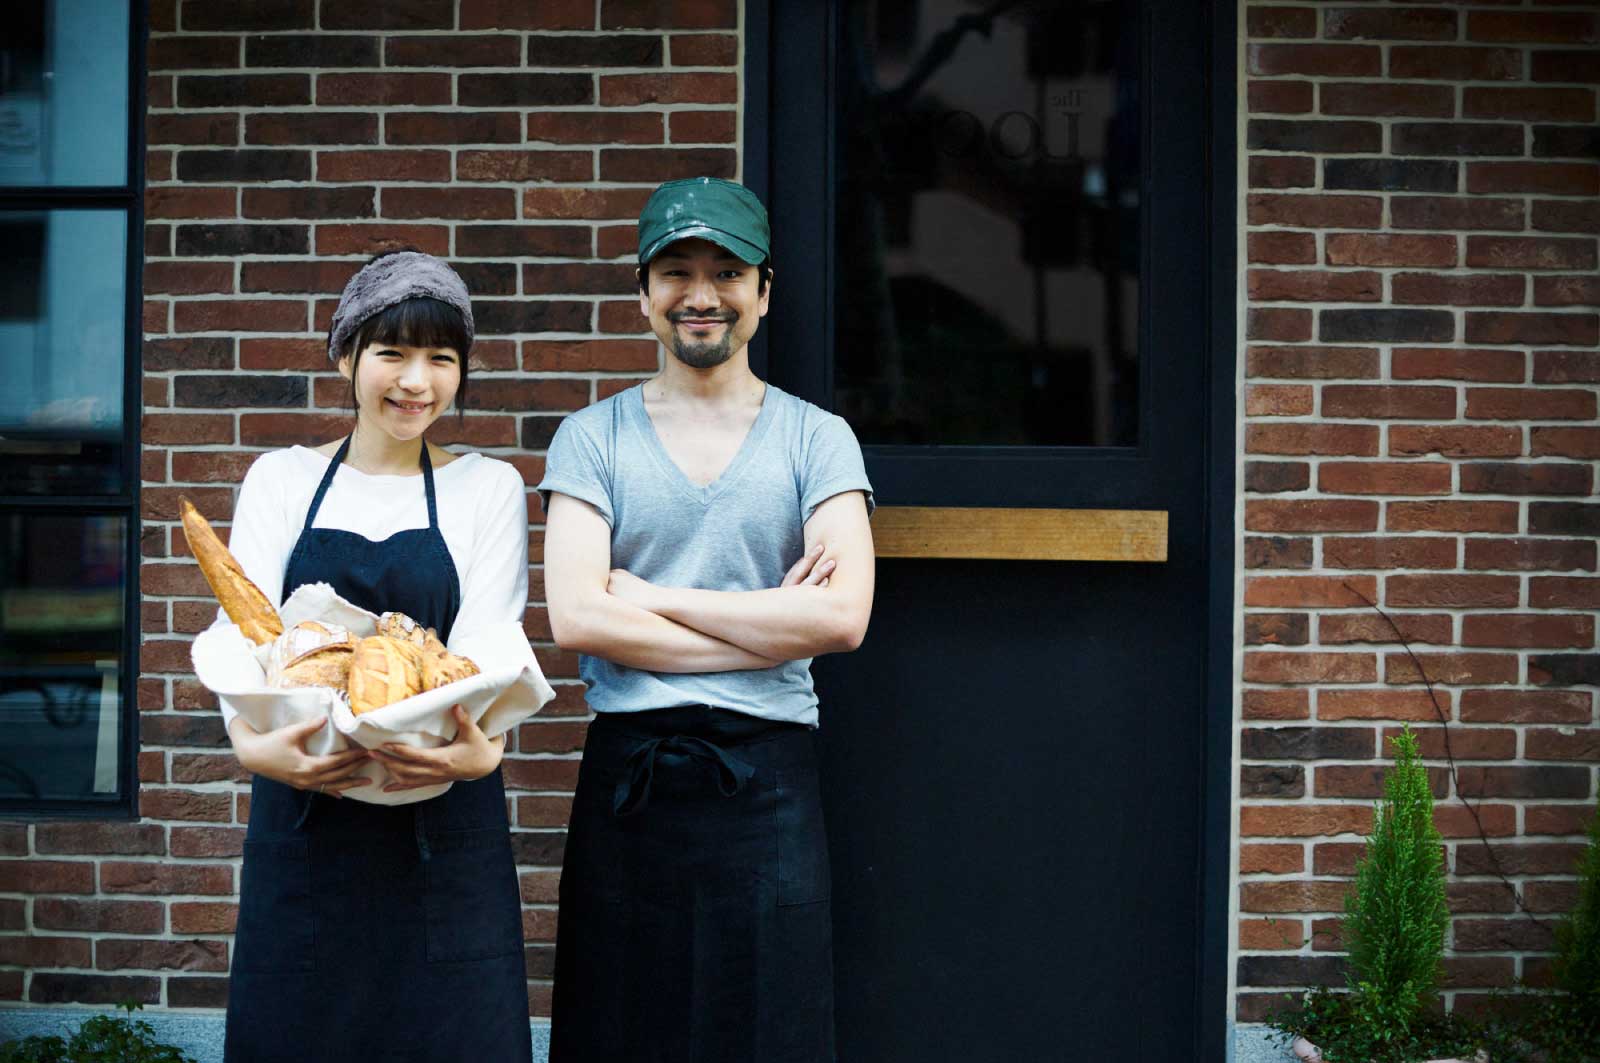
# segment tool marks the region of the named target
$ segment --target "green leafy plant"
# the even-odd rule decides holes
[[[1289,1006],[1275,1014],[1270,1020],[1283,1044],[1302,1036],[1319,1047],[1328,1063],[1411,1063],[1446,1055],[1470,1059],[1484,1041],[1481,1031],[1470,1021],[1454,1014],[1424,1013],[1414,1016],[1402,1032],[1374,1027],[1355,993],[1320,987],[1297,999],[1288,995]],[[1497,1055],[1493,1063],[1503,1063]]]
[[[1600,1006],[1600,813],[1596,813],[1588,831],[1588,844],[1579,862],[1578,873],[1579,897],[1574,909],[1556,930],[1557,954],[1554,969],[1557,985],[1567,993],[1584,1002]]]
[[[1504,999],[1486,1028],[1486,1039],[1497,1063],[1592,1063],[1600,1058],[1600,814],[1596,815],[1588,830],[1588,843],[1578,863],[1578,900],[1573,910],[1556,927],[1557,954],[1553,967],[1557,992],[1521,994]]]
[[[68,1038],[57,1036],[32,1036],[0,1045],[0,1063],[196,1063],[193,1059],[175,1047],[158,1042],[150,1023],[133,1019],[132,1015],[142,1005],[126,1003],[118,1006],[129,1015],[99,1015],[89,1018]]]

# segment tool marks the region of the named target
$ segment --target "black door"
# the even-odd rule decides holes
[[[846,416],[860,436],[882,507],[994,507],[987,542],[1005,544],[1008,510],[1103,510],[1167,515],[1165,561],[880,558],[872,629],[859,652],[817,660],[826,809],[832,845],[840,1060],[855,1063],[1222,1057],[1224,1034],[1229,785],[1233,331],[1233,14],[1190,1],[775,0],[749,5],[745,179],[769,200],[774,224],[774,301],[754,361],[776,384]],[[931,542],[955,525],[919,509]]]

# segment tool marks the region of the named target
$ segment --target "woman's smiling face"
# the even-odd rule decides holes
[[[339,371],[348,379],[353,378],[359,423],[367,427],[380,429],[396,439],[407,441],[419,437],[453,403],[461,383],[460,355],[451,348],[414,347],[396,344],[368,343],[355,358],[340,358]]]

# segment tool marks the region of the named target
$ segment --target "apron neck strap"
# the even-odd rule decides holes
[[[353,437],[353,432],[342,443],[331,459],[315,493],[305,519],[304,526],[306,530],[312,529],[317,514],[340,466],[347,456]]]
[[[339,468],[347,457],[353,438],[353,433],[342,442],[332,458],[320,482],[307,513],[303,528],[310,529]],[[427,443],[423,439],[419,463],[423,476],[430,529],[438,527],[436,498],[433,471]]]
[[[430,529],[437,529],[438,525],[435,486],[432,465],[428,445],[424,439],[421,446],[420,464],[424,481],[426,500]]]

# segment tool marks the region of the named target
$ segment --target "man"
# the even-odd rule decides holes
[[[654,192],[639,218],[639,308],[670,355],[658,376],[566,418],[551,445],[540,491],[546,502],[545,582],[555,640],[578,653],[595,719],[588,730],[561,878],[551,1056],[552,1062],[818,1063],[834,1059],[829,874],[811,733],[819,718],[808,666],[813,655],[856,649],[867,628],[873,594],[872,495],[856,440],[845,422],[756,378],[747,351],[773,293],[766,209],[753,193],[733,182],[703,178],[665,183]]]

